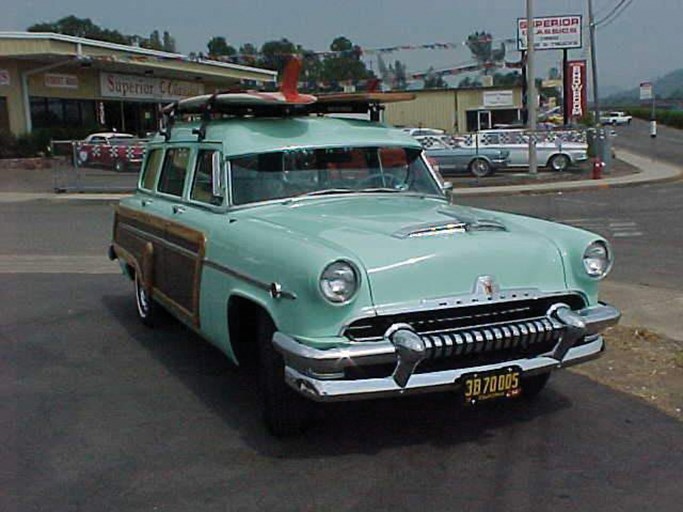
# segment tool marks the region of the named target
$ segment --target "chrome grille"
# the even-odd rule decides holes
[[[427,347],[428,356],[417,366],[416,373],[422,373],[489,364],[536,356],[551,351],[558,341],[562,333],[562,326],[545,316],[552,304],[563,303],[575,310],[585,307],[585,302],[579,294],[567,294],[440,309],[365,318],[352,323],[344,333],[358,342],[382,339],[385,332],[392,324],[403,323],[410,325],[421,338]],[[391,375],[395,363],[353,367],[345,370],[346,379],[384,377]]]
[[[435,333],[423,334],[421,337],[427,348],[429,359],[435,359],[464,356],[468,355],[521,349],[523,351],[537,352],[533,349],[550,347],[559,340],[561,332],[561,326],[555,324],[545,316],[523,321],[460,329]]]

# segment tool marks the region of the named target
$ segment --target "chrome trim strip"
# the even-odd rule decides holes
[[[552,298],[561,295],[576,295],[585,301],[584,296],[577,292],[565,290],[551,293],[543,293],[537,288],[513,288],[506,290],[499,290],[490,295],[482,295],[471,293],[431,299],[423,299],[417,304],[402,306],[391,305],[379,306],[375,308],[376,314],[362,317],[354,318],[346,327],[355,321],[374,316],[393,315],[404,313],[418,313],[426,311],[438,311],[442,309],[485,304],[495,304],[530,299]]]
[[[529,359],[521,359],[473,367],[412,375],[404,387],[399,386],[392,377],[357,380],[323,380],[310,377],[289,366],[285,367],[285,381],[294,389],[306,397],[320,402],[372,399],[385,396],[404,396],[410,394],[452,390],[457,390],[462,384],[458,381],[466,374],[477,372],[484,372],[512,366],[519,367],[525,376],[547,372],[581,363],[599,356],[604,349],[604,339],[598,335],[592,342],[569,349],[562,362],[547,356],[541,356]]]
[[[434,311],[465,306],[488,304],[495,304],[506,302],[513,306],[516,301],[531,299],[550,298],[557,296],[576,295],[585,302],[585,295],[575,290],[567,290],[545,293],[537,288],[516,288],[496,291],[491,295],[481,295],[469,293],[445,297],[424,299],[409,305],[402,305],[390,304],[377,306],[367,314],[355,316],[343,324],[339,332],[339,336],[344,336],[345,331],[356,321],[387,315],[417,312]]]
[[[458,233],[463,234],[467,232],[465,223],[458,221],[444,221],[440,222],[434,222],[404,227],[394,232],[391,236],[401,239],[451,234]]]
[[[191,258],[197,258],[198,254],[178,245],[168,241],[165,239],[139,229],[126,223],[125,221],[120,221],[119,226],[123,229],[128,231],[142,238],[149,239],[167,248],[171,249]]]
[[[283,297],[294,301],[297,297],[296,294],[282,289],[280,284],[276,282],[268,283],[259,280],[250,276],[210,260],[204,259],[204,264],[209,267],[236,278],[239,279],[270,293],[274,298]]]

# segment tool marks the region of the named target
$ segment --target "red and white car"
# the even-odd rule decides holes
[[[75,154],[78,166],[101,166],[112,168],[119,173],[132,168],[140,168],[145,151],[146,140],[138,138],[131,134],[115,132],[100,132],[88,135],[84,140],[76,143],[76,150]]]

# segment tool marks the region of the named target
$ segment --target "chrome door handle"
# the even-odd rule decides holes
[[[185,208],[181,206],[177,205],[174,205],[172,208],[173,213],[176,214],[181,214],[185,212]]]
[[[145,207],[153,203],[153,200],[146,199],[142,199],[141,201],[141,205],[144,207]]]

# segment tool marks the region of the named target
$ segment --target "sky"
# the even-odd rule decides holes
[[[0,31],[24,30],[32,23],[55,20],[71,14],[90,18],[99,25],[126,33],[145,35],[156,29],[169,31],[176,39],[178,50],[183,53],[206,51],[206,43],[213,36],[220,35],[236,46],[248,42],[260,45],[265,41],[284,37],[309,49],[326,50],[334,37],[344,35],[363,48],[424,44],[436,42],[463,42],[472,31],[485,30],[500,40],[515,37],[517,17],[525,17],[525,0],[239,0],[156,1],[124,0],[100,2],[89,0],[3,0]],[[632,0],[631,4],[614,22],[598,28],[596,41],[600,86],[606,90],[634,88],[642,81],[656,78],[683,66],[683,0]],[[401,51],[384,58],[388,61],[399,59],[407,64],[409,72],[452,67],[470,60],[469,50],[464,46],[454,50]],[[586,20],[587,0],[533,0],[535,16],[583,14]],[[561,62],[561,51],[544,51],[539,54],[538,77]],[[620,0],[593,0],[597,20],[608,13]],[[570,58],[589,58],[586,43],[583,49],[570,51]],[[508,60],[518,60],[518,52],[508,54]],[[369,61],[376,71],[378,63]]]

